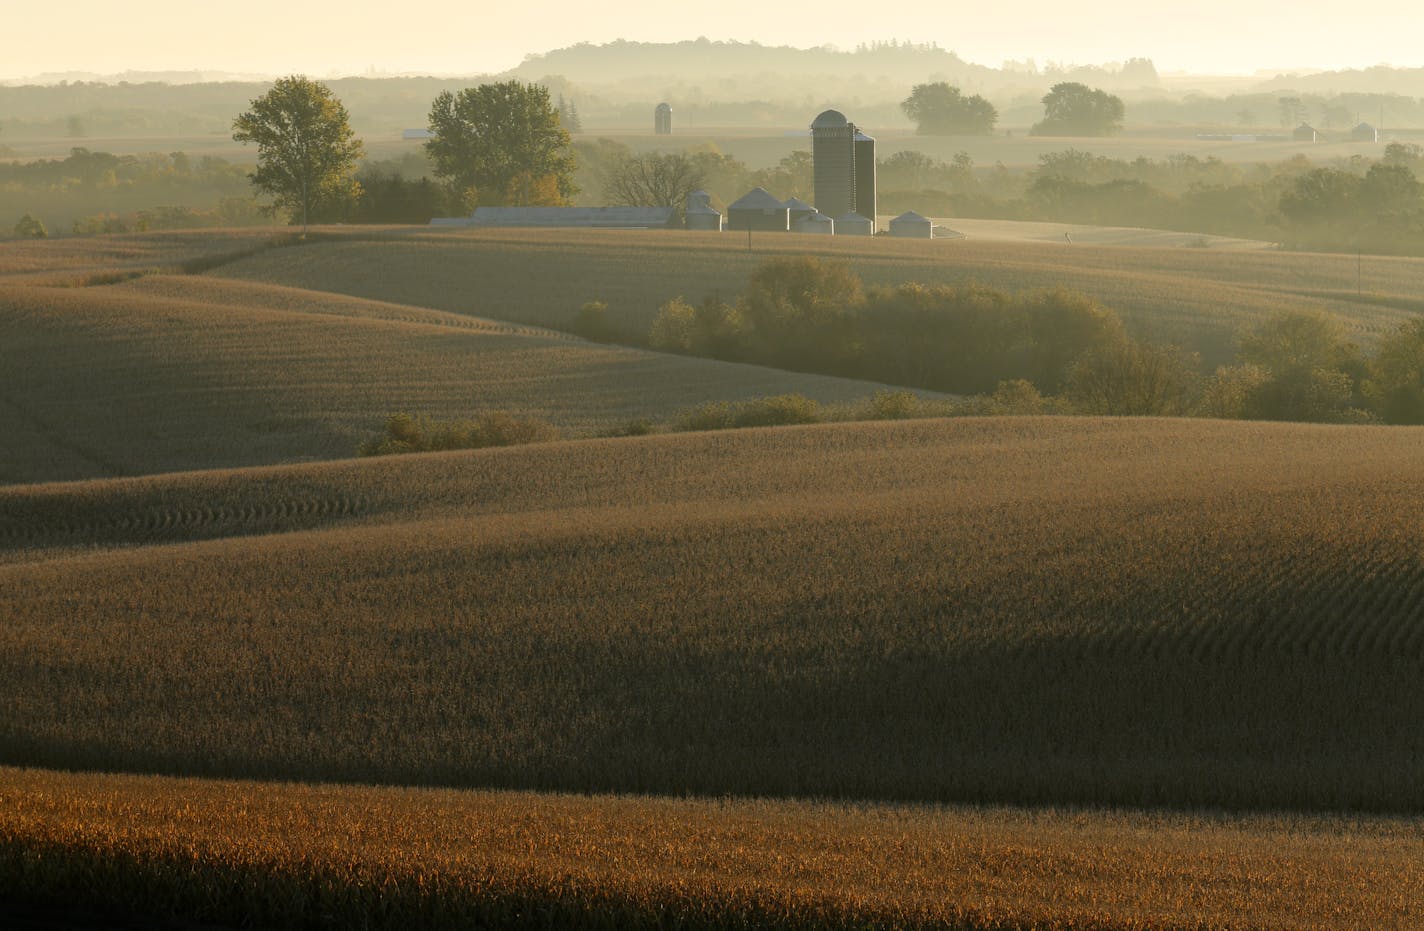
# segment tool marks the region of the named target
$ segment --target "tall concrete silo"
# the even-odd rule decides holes
[[[812,124],[814,202],[818,211],[831,218],[856,211],[856,173],[855,128],[840,111],[828,110],[818,115]]]
[[[854,137],[855,198],[854,212],[870,220],[873,230],[876,219],[877,205],[875,139],[857,130]]]
[[[672,108],[668,103],[664,102],[658,105],[655,109],[654,119],[655,123],[655,134],[662,135],[670,135],[672,132]]]

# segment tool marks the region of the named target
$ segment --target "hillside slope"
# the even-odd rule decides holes
[[[0,612],[10,619],[0,657],[0,754],[12,762],[199,774],[637,792],[832,795],[852,798],[1401,809],[1424,806],[1424,497],[1419,470],[1424,430],[1173,421],[1018,418],[835,426],[617,440],[0,491]]]
[[[866,397],[879,385],[600,345],[549,330],[317,292],[204,277],[154,274],[111,286],[76,288],[0,286],[0,330],[5,333],[5,368],[0,380],[0,430],[10,441],[0,447],[0,483],[76,479],[348,457],[395,412],[423,413],[441,419],[462,419],[493,410],[544,419],[575,435],[605,430],[637,418],[670,419],[679,409],[705,402],[796,392],[827,402]]]
[[[13,928],[15,899],[100,909],[108,916],[145,905],[155,918],[181,916],[238,927],[360,927],[377,930],[533,927],[646,929],[750,927],[802,931],[962,929],[966,931],[1177,931],[1184,928],[1347,929],[1409,927],[1424,905],[1424,840],[1418,819],[1051,810],[430,790],[63,773],[0,767],[0,894],[0,921]],[[59,921],[19,928],[112,927]],[[155,920],[121,927],[170,927]]]
[[[973,282],[1008,290],[1061,287],[1082,291],[1118,312],[1136,333],[1201,352],[1209,364],[1227,360],[1238,333],[1285,309],[1318,308],[1339,316],[1349,333],[1365,346],[1424,308],[1424,259],[1180,248],[1147,248],[1039,242],[975,240],[929,241],[765,234],[754,237],[750,251],[743,235],[600,230],[437,230],[389,237],[321,241],[296,249],[274,250],[222,265],[213,275],[323,290],[541,326],[567,327],[585,301],[605,300],[612,320],[641,338],[662,303],[679,295],[696,302],[713,293],[729,299],[743,289],[756,266],[771,256],[811,254],[845,260],[870,285],[895,285],[909,281],[937,284]]]

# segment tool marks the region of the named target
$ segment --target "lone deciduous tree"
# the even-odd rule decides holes
[[[239,142],[255,142],[258,146],[258,169],[250,176],[256,187],[272,195],[277,205],[299,212],[304,236],[314,206],[355,201],[361,190],[354,178],[355,168],[364,148],[350,127],[347,111],[326,85],[298,74],[279,79],[265,95],[252,101],[251,109],[235,119],[233,138]]]
[[[615,165],[607,181],[606,194],[612,204],[641,207],[672,206],[681,211],[685,205],[688,195],[704,184],[704,175],[694,160],[682,153],[649,153],[621,158]]]
[[[1031,135],[1096,136],[1111,135],[1121,130],[1126,108],[1121,99],[1102,90],[1091,88],[1078,82],[1063,82],[1053,86],[1042,99],[1045,109],[1045,118],[1030,129]]]
[[[908,117],[917,124],[917,133],[924,135],[986,135],[992,133],[998,117],[997,111],[991,103],[980,95],[964,96],[960,89],[943,82],[915,85],[907,99],[902,102],[901,107]]]
[[[48,237],[48,231],[42,222],[31,214],[27,213],[15,224],[14,235],[20,238],[44,238]]]
[[[573,180],[575,162],[570,139],[545,86],[509,81],[466,88],[457,94],[445,91],[434,100],[427,125],[434,136],[424,144],[436,174],[468,208],[480,204],[525,206],[565,204],[576,189]]]

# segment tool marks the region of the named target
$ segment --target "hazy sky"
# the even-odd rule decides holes
[[[1008,58],[1090,64],[1146,55],[1162,70],[1249,74],[1257,69],[1303,67],[1424,66],[1424,17],[1419,0],[1372,0],[1350,4],[1305,0],[1290,4],[1264,0],[1203,0],[1170,5],[1152,0],[1102,0],[1090,4],[1042,0],[968,4],[908,0],[882,5],[831,0],[813,5],[726,0],[700,6],[710,12],[696,15],[679,2],[640,0],[478,3],[467,0],[417,0],[373,5],[294,0],[253,0],[237,5],[175,0],[67,0],[25,5],[23,13],[6,15],[7,39],[0,77],[11,78],[47,72],[193,69],[267,73],[360,73],[370,67],[390,72],[459,73],[496,72],[516,65],[525,55],[585,41],[598,43],[618,39],[657,41],[697,38],[753,40],[766,44],[853,46],[871,40],[895,39],[934,42],[974,62],[995,66]]]

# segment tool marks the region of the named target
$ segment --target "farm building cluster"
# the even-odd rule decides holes
[[[704,191],[691,192],[680,217],[675,205],[647,207],[477,207],[469,217],[432,219],[432,225],[486,227],[564,227],[641,229],[682,227],[696,231],[794,232],[811,234],[869,236],[877,234],[875,139],[861,131],[840,112],[832,109],[820,113],[811,124],[814,204],[795,198],[783,201],[760,186],[728,205],[725,216],[712,205],[711,195]],[[884,234],[906,238],[956,238],[960,235],[910,210],[890,220]],[[664,102],[655,109],[654,133],[661,136],[672,132],[672,111]]]

